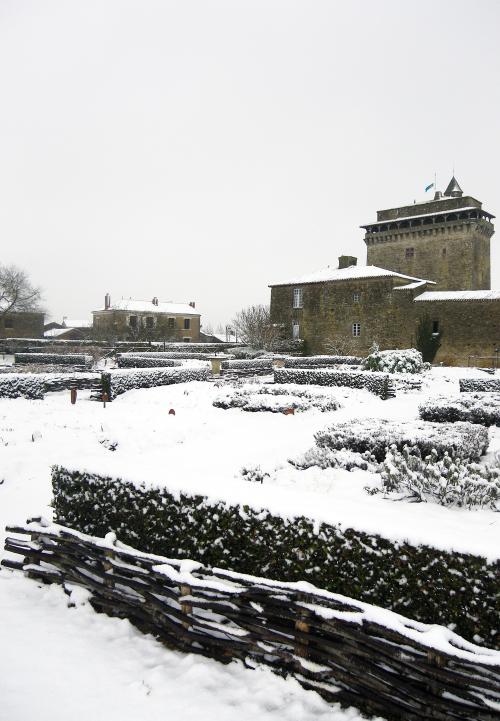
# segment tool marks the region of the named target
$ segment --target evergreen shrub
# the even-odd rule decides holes
[[[486,426],[500,426],[500,393],[475,393],[465,392],[456,397],[443,396],[427,400],[419,406],[419,415],[424,420],[438,422],[450,422],[465,421]]]

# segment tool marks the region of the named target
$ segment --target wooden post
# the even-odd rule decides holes
[[[295,646],[295,652],[298,657],[306,658],[308,654],[307,653],[308,639],[296,639]],[[310,629],[310,625],[306,621],[302,619],[298,619],[295,623],[295,629],[303,633],[309,633]]]
[[[71,388],[70,393],[71,404],[75,405],[77,398],[77,389],[75,388]]]
[[[102,395],[103,406],[105,409],[107,401],[109,400],[108,395],[106,392],[103,392]]]
[[[191,595],[192,590],[190,586],[186,584],[180,584],[180,596],[182,600],[182,597]],[[190,604],[184,603],[180,599],[181,612],[185,614],[189,617],[192,613],[192,607]],[[183,621],[182,624],[187,630],[191,625],[189,621]]]

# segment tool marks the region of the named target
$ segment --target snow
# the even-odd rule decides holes
[[[478,213],[493,217],[493,216],[480,208],[472,206],[458,208],[439,211],[429,211],[428,213],[406,216],[401,216],[384,220],[378,220],[366,225],[360,226],[362,228],[367,228],[378,225],[384,225],[410,220],[429,217],[432,216],[449,215],[453,214],[457,215],[460,213],[468,211],[477,211]],[[430,203],[435,201],[426,201]],[[383,210],[378,212],[384,212]]]
[[[163,313],[197,316],[201,314],[193,307],[185,303],[161,302],[155,304],[151,301],[127,299],[122,299],[112,304],[109,310],[120,310],[136,312]],[[101,312],[106,309],[101,309]]]
[[[398,286],[395,287],[394,290],[411,290],[416,289],[425,285],[429,282],[427,281],[424,280],[420,281],[416,281],[412,283],[406,285]]]
[[[303,284],[356,279],[387,277],[393,277],[405,279],[405,280],[435,284],[433,281],[420,279],[402,274],[375,266],[358,266],[356,265],[341,269],[336,269],[329,266],[313,273],[298,277],[288,280],[270,284],[269,287],[285,285],[299,285]]]
[[[483,555],[490,560],[500,557],[500,519],[498,513],[447,508],[431,504],[394,503],[366,493],[364,488],[379,482],[375,472],[311,468],[301,472],[286,462],[311,448],[315,432],[334,422],[363,417],[417,420],[419,403],[436,395],[457,396],[459,377],[485,378],[477,369],[434,368],[424,379],[422,392],[399,393],[397,397],[384,402],[366,391],[341,388],[320,389],[340,401],[342,408],[325,414],[313,409],[293,416],[270,413],[245,413],[238,409],[222,410],[211,405],[222,390],[213,383],[201,382],[131,391],[104,406],[88,400],[90,392],[80,390],[76,405],[70,405],[69,391],[49,394],[43,401],[0,399],[0,541],[7,523],[23,523],[27,518],[42,515],[51,520],[50,466],[56,463],[166,486],[173,492],[192,491],[231,503],[245,503],[293,518],[298,515],[374,532],[395,540],[404,540]],[[226,666],[204,659],[169,651],[122,620],[93,613],[82,591],[75,589],[70,600],[58,586],[45,587],[3,568],[0,572],[0,617],[2,621],[2,653],[0,659],[2,702],[0,717],[10,721],[58,721],[100,718],[116,721],[165,719],[165,709],[180,721],[203,718],[207,721],[258,718],[271,721],[285,719],[347,721],[361,719],[357,712],[327,705],[316,694],[302,690],[296,681],[276,677],[267,670],[249,671],[236,661]],[[242,480],[240,469],[257,465],[270,474],[262,485]],[[500,429],[492,428],[488,461],[500,448]],[[428,630],[435,645],[450,643],[448,632]],[[101,444],[103,440],[119,443],[114,453]],[[189,574],[194,566],[181,563],[179,574]],[[422,633],[413,623],[407,633]],[[167,414],[174,407],[176,416]]]
[[[416,302],[435,301],[471,301],[496,300],[500,300],[500,290],[472,290],[467,291],[428,291],[423,293],[413,300]]]

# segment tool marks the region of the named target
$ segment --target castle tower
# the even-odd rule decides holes
[[[433,200],[401,207],[377,211],[377,222],[360,227],[365,229],[365,242],[367,246],[367,264],[377,266],[411,276],[436,281],[435,290],[473,290],[490,289],[490,239],[494,231],[492,220],[494,216],[482,209],[482,203],[470,196],[465,196],[454,176],[443,194],[437,190]]]

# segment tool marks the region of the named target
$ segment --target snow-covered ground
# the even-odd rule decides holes
[[[79,392],[77,404],[70,405],[68,392],[48,395],[44,401],[0,400],[0,536],[6,523],[22,522],[34,515],[50,516],[50,466],[56,463],[168,486],[170,490],[189,489],[232,502],[242,501],[292,516],[300,514],[380,533],[387,536],[475,552],[494,558],[500,554],[500,520],[494,512],[449,509],[430,504],[394,503],[366,493],[363,486],[376,484],[375,474],[334,469],[298,471],[287,462],[312,447],[314,433],[327,425],[355,417],[374,417],[407,420],[418,417],[418,404],[431,393],[458,394],[458,377],[470,376],[486,377],[483,372],[464,369],[434,369],[426,378],[423,390],[383,401],[365,391],[322,389],[338,398],[343,408],[332,412],[309,411],[291,416],[214,408],[211,402],[221,391],[212,383],[195,383],[127,392],[106,407],[88,400],[89,392]],[[181,720],[199,718],[298,718],[358,719],[357,712],[335,710],[291,680],[279,679],[267,671],[250,672],[235,663],[225,667],[214,662],[168,651],[151,638],[142,635],[125,622],[96,614],[86,604],[69,609],[62,589],[42,587],[4,569],[0,573],[0,626],[2,635],[0,720],[102,718],[108,720],[164,718],[166,711]],[[272,475],[261,485],[241,479],[240,468],[258,466]],[[490,455],[500,448],[500,429],[490,429]],[[118,443],[115,452],[108,449],[110,443]]]

